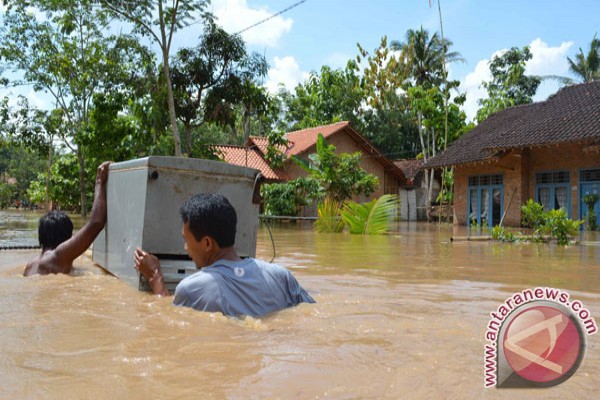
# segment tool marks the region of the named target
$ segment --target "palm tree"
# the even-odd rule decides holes
[[[444,63],[448,63],[458,61],[464,61],[459,52],[447,52],[453,43],[447,39],[441,39],[437,32],[430,36],[427,30],[422,27],[417,30],[409,29],[406,33],[406,41],[403,43],[396,40],[392,41],[390,46],[392,50],[401,51],[404,59],[410,66],[412,76],[416,85],[426,86],[431,85],[438,85],[443,82],[445,70]]]
[[[567,58],[570,65],[570,71],[584,82],[589,82],[597,80],[600,80],[600,41],[595,34],[590,44],[590,48],[586,56],[581,48],[579,48],[579,52],[575,57],[575,62],[571,58]]]
[[[434,87],[443,87],[445,102],[447,109],[448,89],[447,74],[445,64],[464,60],[459,52],[449,52],[448,49],[452,46],[452,42],[445,38],[441,38],[436,31],[430,38],[429,32],[421,26],[418,30],[409,29],[406,33],[406,41],[402,43],[398,41],[392,41],[390,46],[392,50],[401,51],[401,57],[409,67],[415,86],[420,86],[426,89]],[[431,140],[425,138],[426,133],[423,126],[423,116],[420,109],[417,113],[417,124],[424,162],[428,160],[428,148],[435,156],[435,138]],[[425,170],[425,184],[427,188],[427,198],[428,220],[432,202],[432,185],[434,169],[429,172]],[[430,132],[434,136],[435,132]]]

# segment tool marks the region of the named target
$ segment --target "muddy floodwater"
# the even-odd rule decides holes
[[[600,324],[600,248],[598,235],[584,235],[584,245],[567,246],[458,241],[449,238],[467,234],[448,225],[400,223],[396,234],[381,236],[358,236],[314,233],[310,224],[280,223],[272,228],[275,250],[264,223],[259,228],[257,256],[289,267],[318,303],[301,305],[263,318],[239,320],[172,306],[169,298],[159,298],[140,291],[94,268],[89,253],[76,260],[73,276],[64,275],[24,278],[20,275],[27,260],[39,250],[0,250],[0,399],[465,399],[597,399],[600,388],[600,334],[588,336],[585,357],[577,372],[564,383],[548,389],[484,389],[484,337],[491,315],[513,293],[540,286],[563,289],[585,306]],[[37,215],[0,211],[0,243],[35,243]]]

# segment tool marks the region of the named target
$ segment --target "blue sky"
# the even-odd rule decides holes
[[[532,74],[571,76],[568,70],[567,57],[573,58],[581,46],[586,52],[595,33],[600,34],[600,0],[440,0],[444,27],[444,35],[454,42],[453,50],[461,53],[467,62],[450,64],[450,77],[461,81],[461,90],[467,93],[466,113],[472,119],[477,109],[477,99],[485,94],[480,87],[482,80],[489,79],[488,61],[499,52],[514,46],[531,46],[533,57],[528,64],[527,72]],[[358,54],[357,42],[370,52],[378,47],[382,36],[403,41],[407,29],[417,29],[422,26],[431,32],[439,31],[438,0],[419,0],[305,0],[302,4],[242,34],[250,49],[265,55],[270,65],[269,73],[264,83],[273,92],[281,82],[290,90],[305,79],[311,71],[319,71],[324,64],[334,68],[343,68],[347,61]],[[209,8],[217,17],[221,25],[230,33],[238,32],[298,2],[300,0],[213,0]],[[175,47],[195,45],[202,26],[198,24],[187,28],[176,36]],[[12,95],[19,92],[27,96],[33,104],[48,108],[48,97],[28,87],[10,91]],[[558,90],[558,83],[546,82],[540,88],[535,100],[542,100]],[[10,93],[0,89],[0,96]]]
[[[487,62],[498,52],[514,46],[531,46],[533,57],[526,68],[530,74],[570,76],[566,57],[574,58],[580,47],[586,52],[595,33],[600,34],[600,0],[440,0],[445,36],[454,42],[453,50],[460,52],[467,62],[449,66],[451,77],[462,81],[461,90],[467,93],[466,112],[472,118],[477,108],[477,99],[485,93],[480,89],[481,81],[490,77]],[[319,71],[322,65],[338,68],[344,67],[347,60],[357,55],[357,42],[370,52],[379,46],[381,37],[385,35],[390,39],[404,40],[407,29],[417,29],[422,26],[431,32],[439,31],[438,0],[431,0],[431,8],[428,0],[307,0],[298,6],[242,34],[250,48],[265,55],[271,67],[265,85],[273,89],[281,82],[291,89],[305,78],[310,71]],[[298,0],[213,0],[211,8],[224,28],[230,32],[237,32],[298,2]],[[557,83],[547,82],[540,87],[536,100],[542,100],[559,89]]]

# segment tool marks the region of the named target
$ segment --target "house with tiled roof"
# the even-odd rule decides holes
[[[509,108],[492,115],[452,144],[447,150],[428,160],[425,167],[454,167],[454,222],[461,225],[473,224],[495,226],[502,220],[504,225],[521,226],[520,206],[532,198],[541,204],[545,210],[562,208],[566,210],[570,218],[584,218],[588,212],[581,198],[589,193],[600,193],[600,81],[564,87],[545,101]],[[596,213],[600,216],[600,204],[596,203]]]
[[[259,138],[251,137],[247,146],[221,145],[215,146],[215,151],[221,160],[231,164],[253,168],[260,171],[265,181],[269,183],[278,182],[283,182],[289,179],[284,170],[273,170],[265,158],[266,150],[258,146],[255,141],[260,142]]]
[[[378,190],[368,198],[355,199],[362,202],[386,194],[398,194],[400,188],[406,186],[408,182],[403,172],[390,160],[384,156],[365,138],[351,126],[349,122],[345,121],[287,133],[285,136],[288,142],[287,146],[280,149],[284,156],[284,168],[273,170],[265,158],[267,151],[268,139],[261,137],[251,136],[245,146],[216,146],[217,152],[221,154],[221,158],[227,162],[259,169],[268,182],[281,182],[308,175],[305,171],[291,159],[292,155],[302,159],[308,159],[309,155],[316,152],[316,142],[319,134],[323,135],[327,143],[335,146],[338,153],[348,153],[361,152],[363,156],[361,162],[361,166],[365,171],[378,177],[380,184]]]

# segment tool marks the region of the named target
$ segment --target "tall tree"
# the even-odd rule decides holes
[[[205,10],[209,2],[208,0],[192,0],[188,1],[174,0],[99,0],[100,3],[118,17],[133,24],[135,33],[149,37],[159,45],[161,51],[163,75],[165,80],[166,96],[170,120],[170,125],[173,137],[175,156],[182,156],[180,136],[177,125],[177,119],[174,99],[169,60],[174,35],[176,31],[202,19],[212,19],[212,15]]]
[[[417,30],[409,29],[406,33],[406,41],[402,43],[398,41],[392,42],[392,48],[401,51],[401,57],[410,70],[410,79],[408,94],[411,109],[416,110],[417,125],[422,157],[426,163],[428,158],[435,155],[438,148],[437,144],[441,139],[444,147],[448,139],[447,127],[443,126],[444,136],[434,129],[431,124],[427,125],[425,121],[437,120],[440,112],[446,118],[446,112],[450,98],[450,90],[459,86],[457,81],[448,82],[445,64],[463,60],[459,52],[449,52],[452,43],[449,39],[440,37],[437,32],[430,36],[429,32],[422,27]],[[433,201],[432,194],[434,171],[425,170],[425,184],[427,188],[427,202],[428,218],[430,218],[431,205]]]
[[[236,106],[240,105],[242,131],[245,142],[249,134],[249,122],[251,114],[255,112],[264,112],[268,101],[266,91],[258,87],[257,80],[267,74],[268,66],[264,57],[255,53],[248,55],[244,43],[240,36],[230,35],[212,21],[208,21],[198,46],[190,48],[183,48],[178,51],[171,70],[171,80],[173,84],[175,105],[178,116],[184,127],[186,151],[189,155],[193,153],[192,135],[204,122],[212,122],[219,125],[233,127],[236,122]]]
[[[356,61],[359,65],[366,64],[362,72],[363,77],[362,86],[364,90],[364,97],[363,101],[366,106],[360,110],[360,117],[364,124],[364,134],[379,150],[383,154],[391,158],[397,158],[414,157],[418,151],[418,141],[416,124],[412,120],[408,110],[407,98],[404,93],[404,88],[410,77],[410,71],[407,64],[388,45],[387,37],[383,36],[378,47],[371,54],[358,43],[359,54]]]
[[[600,40],[594,35],[587,53],[586,55],[580,47],[579,49],[579,53],[577,53],[574,60],[567,58],[570,66],[570,71],[583,82],[590,82],[596,80],[600,80]]]
[[[95,6],[92,0],[39,0],[35,1],[6,1],[7,7],[0,30],[0,55],[2,67],[21,73],[24,79],[13,81],[14,84],[33,84],[34,90],[50,93],[62,119],[60,130],[64,144],[76,154],[79,166],[79,187],[82,215],[86,216],[85,149],[81,140],[89,125],[89,110],[94,93],[105,90],[118,90],[122,82],[128,78],[139,63],[138,55],[143,48],[129,37],[113,35],[106,37],[102,34],[107,30],[110,20],[106,12]]]
[[[287,117],[292,124],[292,130],[308,128],[344,120],[350,121],[355,128],[362,132],[362,125],[358,117],[361,105],[364,98],[364,93],[356,62],[351,60],[344,69],[332,69],[328,66],[323,66],[319,73],[312,72],[306,81],[295,88],[295,95],[289,106]]]
[[[500,55],[495,56],[489,63],[490,71],[492,75],[492,81],[482,83],[488,94],[488,98],[479,100],[480,108],[477,113],[476,120],[480,122],[496,112],[515,105],[531,103],[534,96],[542,79],[540,76],[531,76],[525,75],[526,62],[532,58],[529,47],[526,46],[521,49],[514,47]]]
[[[443,81],[444,63],[450,63],[458,61],[464,61],[459,52],[449,52],[449,48],[454,44],[450,40],[441,38],[436,31],[431,37],[428,31],[422,27],[417,30],[409,29],[406,33],[404,43],[396,40],[391,42],[391,50],[402,51],[401,57],[410,70],[410,75],[416,85],[420,85],[426,88],[433,86],[439,86]]]

